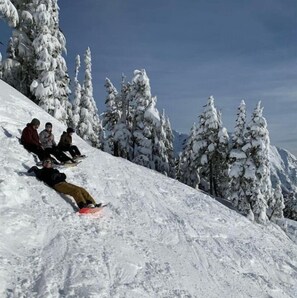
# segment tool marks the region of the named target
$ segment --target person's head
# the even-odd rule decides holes
[[[73,128],[69,127],[67,129],[67,133],[70,134],[74,133],[75,132]]]
[[[45,124],[45,128],[48,132],[52,131],[52,123],[48,122]]]
[[[47,159],[44,159],[42,163],[43,167],[47,168],[51,168],[52,166],[52,160],[49,158],[45,158]]]
[[[31,122],[31,124],[34,129],[38,129],[40,125],[40,121],[36,118],[33,118]]]

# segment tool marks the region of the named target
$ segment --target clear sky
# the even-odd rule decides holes
[[[68,53],[66,57],[70,78],[74,77],[74,61],[77,54],[83,55],[87,47],[91,47],[92,55],[94,95],[100,112],[104,111],[105,92],[104,83],[105,77],[109,78],[119,90],[122,72],[131,80],[135,69],[146,69],[151,82],[152,94],[157,96],[158,100],[157,106],[160,111],[164,108],[171,121],[172,128],[178,131],[188,133],[193,123],[201,113],[208,97],[213,94],[217,107],[222,111],[223,123],[230,132],[234,130],[237,109],[242,98],[246,101],[249,122],[252,111],[260,99],[264,108],[264,115],[267,120],[272,144],[287,149],[297,156],[297,0],[291,0],[124,0],[64,0],[58,2],[60,9],[60,26],[66,38]],[[0,28],[5,27],[3,22]]]

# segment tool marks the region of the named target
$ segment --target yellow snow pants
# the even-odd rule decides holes
[[[76,185],[66,182],[62,182],[57,184],[52,188],[61,193],[69,195],[73,197],[77,204],[83,203],[84,204],[96,204],[95,200],[92,197],[85,189]]]

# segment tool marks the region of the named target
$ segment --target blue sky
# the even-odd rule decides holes
[[[105,92],[104,83],[105,77],[109,78],[119,90],[122,72],[127,76],[127,81],[131,80],[135,69],[146,69],[151,82],[152,94],[157,96],[158,100],[157,106],[160,111],[164,108],[170,119],[173,128],[178,131],[188,133],[193,123],[201,113],[208,97],[213,94],[217,106],[222,112],[224,125],[231,131],[234,127],[237,109],[242,98],[246,102],[249,120],[256,103],[261,99],[270,132],[271,143],[297,154],[297,20],[297,0],[183,0],[90,0],[82,1],[64,0],[58,2],[60,9],[60,26],[66,37],[68,52],[66,58],[70,77],[74,76],[74,61],[77,54],[83,55],[87,47],[91,47],[92,55],[94,95],[101,113],[104,109]],[[0,28],[6,28],[3,23]]]

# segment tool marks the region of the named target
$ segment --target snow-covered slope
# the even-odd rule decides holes
[[[17,140],[23,127],[34,117],[40,118],[42,125],[49,120],[53,123],[53,131],[57,139],[65,128],[26,98],[0,80],[0,226],[0,297],[172,297],[297,297],[297,247],[277,225],[262,226],[255,224],[207,196],[178,182],[119,158],[115,158],[89,146],[78,137],[74,137],[74,141],[88,158],[76,167],[64,170],[70,182],[83,186],[99,201],[111,202],[109,206],[97,218],[76,215],[71,199],[64,197],[26,173],[27,169],[35,164],[32,155],[22,148]]]

